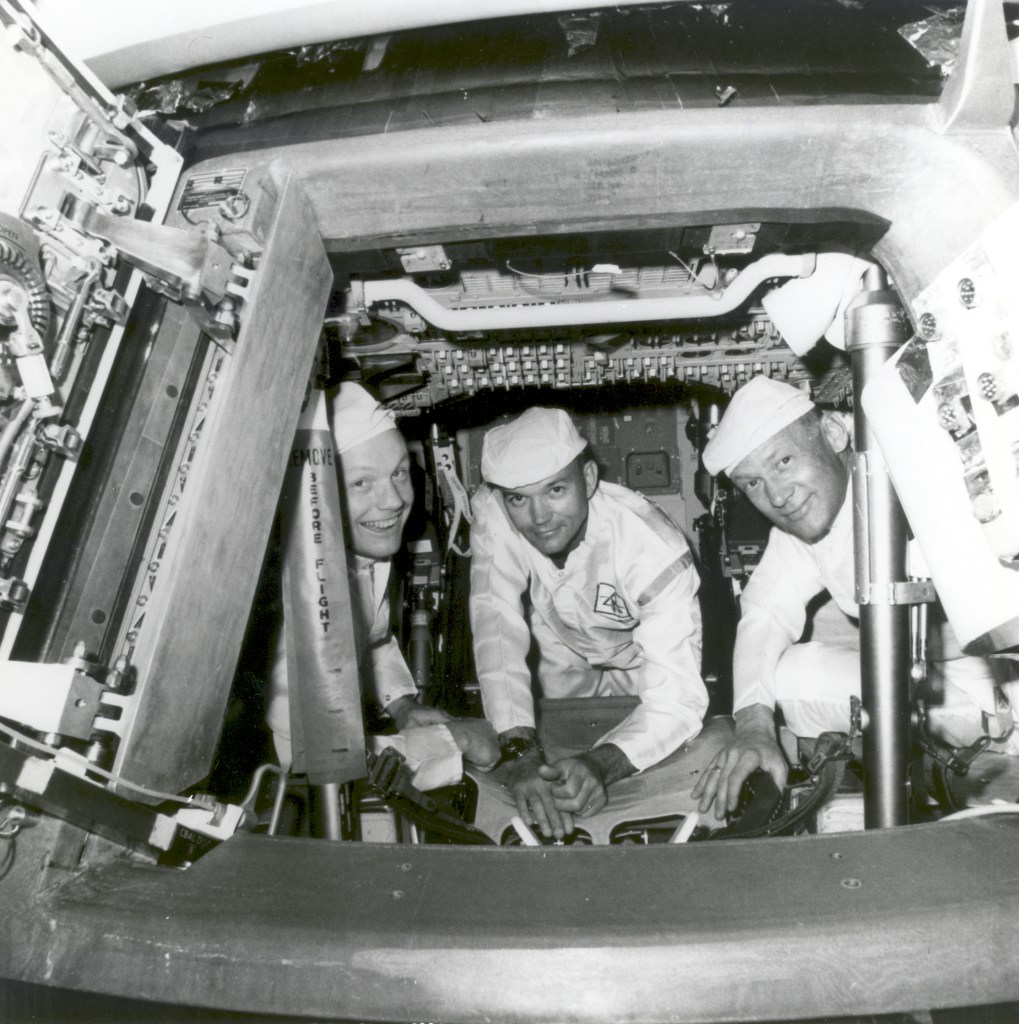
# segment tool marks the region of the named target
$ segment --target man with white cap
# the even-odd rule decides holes
[[[482,448],[482,484],[473,498],[472,556],[470,608],[476,667],[486,715],[500,736],[508,786],[524,822],[535,822],[545,835],[561,838],[573,831],[573,816],[588,817],[605,807],[608,789],[616,780],[655,765],[700,731],[708,697],[700,675],[700,615],[696,597],[698,578],[686,540],[672,521],[639,493],[599,480],[596,465],[568,414],[560,409],[532,408],[511,422],[488,430]],[[620,724],[598,739],[588,752],[547,764],[538,742],[529,651],[537,654],[535,677],[544,698],[636,695],[641,702]]]
[[[348,568],[359,673],[366,693],[393,721],[398,730],[440,725],[449,730],[457,746],[445,743],[455,754],[457,748],[484,767],[498,760],[498,748],[487,724],[452,718],[440,709],[421,705],[416,699],[417,687],[390,626],[390,605],[387,594],[393,556],[398,552],[413,502],[409,452],[392,412],[383,407],[357,383],[344,383],[328,399],[333,448],[339,457],[345,539],[349,554]],[[271,670],[267,718],[281,762],[291,763],[289,699],[285,623],[281,627]]]
[[[737,391],[703,454],[704,466],[714,476],[724,473],[774,525],[764,554],[743,593],[733,661],[735,734],[731,746],[719,754],[692,791],[704,813],[714,802],[717,819],[735,809],[743,782],[758,767],[770,773],[780,787],[786,782],[787,763],[776,740],[775,708],[781,708],[787,725],[797,737],[812,738],[826,731],[849,731],[850,697],[860,695],[859,640],[852,627],[841,643],[801,642],[810,601],[826,590],[844,615],[856,620],[853,511],[848,489],[852,448],[851,420],[845,414],[818,409],[803,390],[759,375]],[[940,720],[947,738],[958,726],[953,717],[981,723],[980,698],[994,711],[994,678],[984,659],[962,658],[931,667],[945,687],[947,710]]]

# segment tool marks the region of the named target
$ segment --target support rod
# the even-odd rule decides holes
[[[859,401],[866,383],[908,338],[907,320],[894,293],[888,290],[884,271],[874,266],[864,277],[864,291],[847,311],[847,347],[852,359],[856,456],[853,469],[854,531],[860,623],[862,700],[865,716],[863,747],[865,774],[865,828],[883,828],[908,822],[907,779],[909,749],[909,677],[910,667],[909,605],[894,603],[893,584],[907,579],[906,548],[908,527],[884,460]]]
[[[313,833],[318,837],[333,840],[343,839],[340,806],[340,785],[336,783],[326,783],[314,787],[314,810]]]

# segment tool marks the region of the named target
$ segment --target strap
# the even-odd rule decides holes
[[[387,747],[380,754],[368,753],[368,783],[376,793],[398,812],[429,833],[440,836],[448,841],[466,845],[495,845],[492,839],[478,828],[440,810],[435,800],[412,785],[404,756],[391,747]]]
[[[744,812],[726,827],[712,834],[710,840],[758,838],[794,834],[841,786],[847,763],[851,756],[855,729],[848,734],[837,732],[825,732],[818,737],[814,753],[806,765],[807,778],[804,782],[787,787],[783,794],[768,774],[759,769],[748,778],[750,800]],[[790,805],[794,790],[798,796],[795,806]],[[854,722],[859,713],[854,706]]]
[[[692,566],[692,555],[688,550],[678,559],[673,562],[651,582],[651,584],[637,597],[637,604],[643,607],[655,598],[675,579],[682,573]]]

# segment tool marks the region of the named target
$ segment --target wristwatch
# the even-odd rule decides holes
[[[530,750],[533,749],[541,753],[541,748],[538,743],[528,738],[517,736],[507,740],[500,746],[501,762],[504,762],[517,759],[521,757]]]

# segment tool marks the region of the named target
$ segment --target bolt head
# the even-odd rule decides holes
[[[920,317],[919,324],[919,331],[922,337],[927,340],[934,340],[938,335],[938,325],[936,317],[932,313],[926,312]]]

